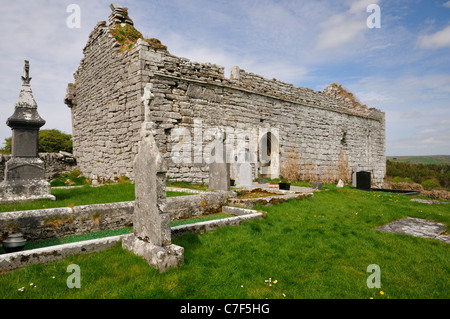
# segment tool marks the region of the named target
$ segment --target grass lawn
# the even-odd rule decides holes
[[[87,186],[79,188],[63,189],[52,189],[51,193],[56,197],[56,201],[48,200],[41,200],[23,203],[1,204],[0,207],[0,212],[4,212],[28,210],[62,207],[96,204],[116,202],[131,201],[135,201],[135,191],[134,184],[128,183],[120,183],[118,184],[106,185],[98,187],[93,187]],[[194,195],[190,193],[166,191],[167,197]]]
[[[238,227],[225,227],[200,235],[187,234],[172,241],[185,248],[185,261],[181,267],[169,270],[162,274],[147,265],[143,259],[123,249],[119,245],[112,249],[88,255],[78,255],[45,265],[36,265],[16,270],[0,275],[0,298],[246,298],[372,298],[376,299],[417,298],[450,298],[450,246],[438,240],[419,238],[408,235],[383,233],[373,228],[408,216],[435,220],[450,225],[450,205],[429,205],[410,202],[411,196],[366,192],[348,188],[340,189],[330,187],[329,191],[317,192],[313,198],[293,200],[270,207],[256,207],[267,212],[267,218],[246,222]],[[69,274],[66,270],[69,264],[78,264],[81,270],[81,289],[70,289],[65,285]],[[368,288],[366,282],[369,275],[366,268],[372,264],[379,265],[381,273],[381,288]]]

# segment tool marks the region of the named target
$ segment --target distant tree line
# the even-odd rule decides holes
[[[56,129],[45,129],[39,131],[38,152],[49,153],[57,153],[61,151],[72,153],[72,135],[64,133]],[[10,138],[5,138],[4,147],[0,148],[0,152],[4,154],[10,154],[12,149],[12,137],[8,137]]]
[[[402,178],[417,183],[421,184],[427,181],[432,181],[436,182],[440,186],[446,188],[450,188],[450,165],[440,164],[405,163],[387,160],[386,163],[386,175],[393,178]]]

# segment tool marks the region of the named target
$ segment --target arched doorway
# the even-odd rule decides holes
[[[258,157],[259,161],[259,173],[262,177],[275,178],[279,178],[279,143],[277,135],[273,132],[270,131],[263,134],[262,135],[259,141],[258,147],[259,147]]]

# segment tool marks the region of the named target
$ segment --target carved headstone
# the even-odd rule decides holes
[[[170,268],[179,266],[184,261],[184,248],[171,243],[171,238],[170,215],[167,211],[165,183],[166,179],[167,165],[161,153],[160,153],[151,130],[153,126],[151,122],[144,122],[141,132],[142,139],[139,143],[138,152],[134,161],[135,183],[135,203],[133,219],[133,234],[124,239],[122,243],[123,247],[142,257],[152,266],[159,269],[162,272]],[[142,100],[145,108],[149,107],[150,102],[153,96],[150,91],[151,86],[146,86]],[[146,120],[150,119],[146,109]]]
[[[214,147],[212,151],[209,166],[209,188],[214,190],[229,191],[230,189],[230,166],[227,162],[227,156],[226,152],[225,141],[226,137],[224,133],[220,131],[216,134],[214,143]]]
[[[24,73],[22,77],[22,87],[17,101],[15,105],[15,110],[13,115],[9,117],[6,123],[12,130],[12,150],[11,159],[6,163],[4,180],[0,185],[0,203],[26,201],[40,199],[56,199],[51,193],[51,186],[45,178],[45,170],[43,161],[38,156],[38,144],[39,128],[45,124],[45,120],[40,117],[37,111],[37,105],[32,94],[30,85],[31,77],[29,77],[29,62],[25,60]]]

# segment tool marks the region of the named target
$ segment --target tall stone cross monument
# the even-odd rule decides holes
[[[4,180],[0,185],[0,203],[16,202],[43,199],[56,199],[51,193],[51,186],[45,178],[45,169],[43,161],[38,156],[38,142],[39,128],[45,124],[45,120],[41,118],[37,111],[37,104],[33,97],[30,85],[31,77],[29,77],[29,62],[25,60],[24,73],[22,77],[22,87],[15,108],[14,114],[8,118],[6,123],[12,130],[12,152],[10,160],[6,163]]]
[[[133,219],[133,234],[125,238],[122,242],[122,246],[127,249],[142,257],[152,266],[159,269],[161,273],[169,268],[180,266],[184,259],[184,248],[171,243],[171,229],[170,224],[171,220],[170,215],[167,211],[165,183],[166,179],[167,165],[158,148],[152,132],[153,124],[150,119],[149,107],[151,101],[154,97],[151,91],[151,84],[148,84],[145,88],[143,99],[145,110],[145,118],[141,130],[141,140],[138,147],[138,153],[135,158],[134,163],[135,187],[135,203]]]

